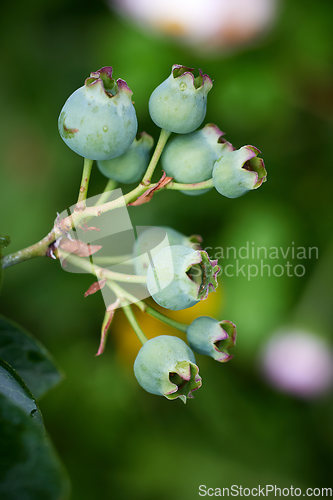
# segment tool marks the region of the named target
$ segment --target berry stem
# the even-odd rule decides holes
[[[126,266],[132,265],[132,261],[131,260],[133,256],[129,254],[128,255],[116,256],[95,256],[94,259],[94,263],[100,265],[110,265],[117,264],[128,265]]]
[[[138,338],[143,345],[148,340],[143,332],[140,327],[132,310],[130,306],[128,305],[123,305],[123,310],[127,318]]]
[[[162,313],[149,306],[146,305],[145,310],[148,314],[165,323],[170,326],[179,330],[183,332],[187,332],[188,325],[183,323],[181,323],[171,318],[166,316]]]
[[[1,261],[2,268],[6,268],[39,256],[46,256],[50,245],[67,231],[79,224],[80,220],[89,217],[98,216],[111,210],[125,206],[134,201],[150,187],[154,187],[154,184],[146,185],[140,184],[128,193],[114,200],[94,206],[85,208],[83,211],[79,211],[64,219],[56,226],[40,241],[26,248],[3,257]],[[171,182],[159,191],[166,189],[177,190],[192,190],[205,189],[213,187],[212,179],[194,184],[183,184]]]
[[[93,160],[88,159],[84,157],[84,163],[81,182],[78,199],[78,202],[83,202],[86,200],[87,196],[90,177],[93,164]]]
[[[167,141],[171,134],[171,132],[164,130],[166,129],[161,129],[160,135],[153,154],[149,164],[143,178],[142,179],[141,184],[146,186],[150,185],[152,177],[161,155]]]
[[[214,179],[211,179],[197,183],[194,183],[190,184],[173,182],[173,181],[166,185],[164,189],[179,190],[188,190],[186,191],[192,190],[192,191],[204,189],[213,188],[214,187],[213,180]]]
[[[30,246],[18,251],[8,255],[4,256],[1,261],[2,268],[7,268],[20,263],[31,259],[40,256],[46,256],[49,245],[53,243],[55,239],[55,234],[53,230],[51,232],[38,242]]]
[[[103,204],[97,206],[87,207],[84,212],[84,217],[91,216],[98,216],[111,210],[125,206],[134,201],[148,189],[158,186],[158,183],[146,185],[143,185],[143,180],[139,185],[131,191],[124,195],[116,199]],[[158,190],[157,192],[163,191],[165,189],[178,190],[196,190],[207,189],[213,187],[213,183],[212,179],[198,183],[186,184],[177,183],[173,181],[169,183],[163,188]],[[67,222],[65,218],[63,221],[63,225]]]
[[[96,204],[96,206],[100,205],[107,201],[109,197],[111,191],[115,189],[117,186],[117,182],[112,179],[109,179],[105,187],[103,192],[99,198]]]
[[[130,303],[132,303],[136,305],[142,312],[145,312],[146,304],[142,301],[141,301],[136,297],[122,288],[119,284],[109,280],[108,282],[107,280],[107,286],[112,290],[113,290],[117,297],[120,301],[125,299],[126,300]]]
[[[114,281],[118,281],[126,283],[146,283],[146,277],[134,275],[115,272],[105,268],[96,265],[89,260],[84,259],[70,253],[68,253],[62,250],[58,250],[58,254],[67,262],[69,262],[83,270],[87,272],[96,276],[100,280],[105,279]]]

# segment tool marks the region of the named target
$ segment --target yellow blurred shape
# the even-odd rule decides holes
[[[208,316],[213,316],[217,314],[220,309],[222,301],[222,291],[220,287],[215,293],[210,293],[207,299],[200,302],[194,306],[190,308],[178,311],[163,310],[166,315],[178,321],[186,323],[191,323],[196,317],[205,315]]]

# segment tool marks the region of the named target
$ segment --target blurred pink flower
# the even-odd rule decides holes
[[[110,0],[117,10],[140,22],[145,26],[164,34],[178,38],[190,44],[206,48],[227,48],[246,43],[260,33],[270,27],[276,13],[277,0],[185,0],[181,2],[177,0]]]
[[[326,392],[332,387],[333,381],[333,357],[331,348],[324,340],[319,338],[315,335],[301,330],[293,330],[277,331],[263,349],[261,361],[265,377],[274,386],[285,392],[306,398],[310,398],[318,396]]]

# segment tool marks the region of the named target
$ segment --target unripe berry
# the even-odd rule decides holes
[[[236,198],[251,190],[259,188],[262,183],[266,181],[267,175],[263,160],[257,156],[261,152],[253,146],[244,146],[238,150],[227,152],[215,163],[213,171],[213,180],[216,190],[221,194],[229,198]]]
[[[61,111],[58,122],[59,132],[65,143],[75,152],[81,156],[94,160],[107,160],[121,155],[130,147],[137,133],[137,120],[135,110],[131,99],[132,93],[124,80],[119,79],[115,81],[112,77],[112,67],[104,67],[90,75],[85,81],[85,85],[76,90],[67,100]]]
[[[195,319],[189,326],[187,330],[187,337],[189,344],[193,350],[201,354],[207,355],[220,362],[225,362],[232,358],[228,351],[229,348],[234,346],[236,341],[236,327],[232,322],[224,320],[220,321],[210,317],[204,316]]]
[[[192,392],[200,388],[202,383],[193,353],[186,343],[177,337],[164,335],[149,339],[141,348],[136,358],[134,365],[134,370],[135,376],[139,384],[148,392],[156,395],[163,396],[170,400],[180,398],[185,404],[187,397],[192,398]]]
[[[156,88],[150,96],[149,105],[149,111],[152,119],[157,126],[168,131],[183,134],[192,132],[200,126],[204,119],[206,114],[207,94],[211,90],[213,83],[209,76],[203,73],[199,69],[199,76],[195,77],[193,73],[193,69],[179,65],[173,65],[170,76]]]
[[[136,182],[141,179],[146,168],[149,162],[149,153],[153,146],[154,141],[152,137],[146,133],[142,132],[139,139],[135,139],[127,151],[120,156],[109,160],[99,160],[97,163],[99,169],[103,175],[118,182],[127,184]]]
[[[233,151],[233,146],[222,138],[224,134],[215,124],[206,124],[203,128],[190,134],[180,135],[172,139],[167,145],[163,153],[161,160],[163,169],[167,175],[174,178],[176,182],[183,183],[196,183],[211,179],[215,161],[219,159],[226,151]],[[204,194],[207,190],[194,191],[188,190],[182,192],[192,195]]]
[[[135,271],[137,275],[146,275],[150,261],[162,248],[177,245],[182,245],[196,249],[200,247],[200,237],[196,235],[188,237],[170,227],[160,226],[158,227],[150,227],[140,233],[135,242],[133,250],[134,264]]]
[[[196,250],[180,245],[174,246],[166,247],[159,251],[153,258],[152,262],[149,266],[147,274],[147,287],[149,292],[152,297],[159,305],[168,309],[175,310],[185,309],[193,306],[201,300],[206,299],[210,291],[215,291],[217,284],[217,276],[220,270],[217,261],[211,261],[206,251]]]

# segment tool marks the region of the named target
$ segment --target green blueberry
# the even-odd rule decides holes
[[[232,145],[223,138],[224,133],[214,124],[206,124],[203,128],[190,134],[180,135],[172,139],[167,145],[163,153],[161,160],[163,169],[167,175],[174,178],[176,182],[183,183],[197,183],[208,180],[212,177],[212,173],[215,161],[221,157],[225,152],[234,150]],[[197,191],[186,190],[181,192],[191,195],[198,195],[209,191],[205,189]]]
[[[220,321],[207,316],[203,316],[195,319],[187,328],[187,339],[190,346],[195,352],[209,356],[220,362],[225,362],[231,359],[232,357],[228,350],[235,345],[236,339],[236,326],[231,322],[226,320]]]
[[[59,133],[64,142],[76,153],[83,157],[94,160],[107,160],[122,155],[130,146],[135,138],[137,131],[137,121],[135,109],[131,100],[132,92],[124,80],[120,79],[116,81],[112,78],[112,67],[104,67],[93,73],[85,80],[85,84],[74,92],[67,100],[61,111],[58,122]]]
[[[139,139],[135,139],[127,151],[120,156],[109,160],[101,160],[97,161],[98,167],[102,174],[107,177],[121,183],[128,184],[136,182],[140,180],[149,163],[149,154],[153,146],[154,142],[153,138],[148,134],[143,131],[140,135]]]
[[[170,400],[180,398],[185,404],[187,399],[193,397],[192,393],[201,387],[202,382],[196,362],[194,354],[184,341],[175,336],[162,335],[149,340],[143,345],[138,354],[134,364],[134,370],[135,376],[140,386],[148,392],[156,395],[163,396]]]
[[[135,242],[133,249],[134,265],[135,271],[137,275],[145,276],[147,272],[152,257],[163,248],[167,246],[182,245],[196,249],[200,247],[201,237],[196,235],[188,237],[170,227],[162,226],[157,227],[150,227],[141,232]]]
[[[149,105],[150,116],[156,125],[165,130],[181,134],[186,134],[194,131],[200,126],[204,119],[206,114],[207,96],[213,85],[212,81],[208,75],[204,74],[199,69],[199,76],[195,77],[193,73],[193,69],[180,65],[173,65],[170,76],[156,88],[150,96]]]
[[[249,191],[260,187],[267,177],[267,173],[262,159],[258,158],[259,150],[253,146],[244,146],[238,150],[226,152],[222,157],[215,162],[213,173],[213,182],[216,189],[219,193],[229,198],[237,198]]]
[[[176,245],[163,248],[154,256],[148,268],[147,277],[147,287],[150,294],[156,303],[165,308],[173,310],[185,309],[190,307],[207,298],[209,292],[216,290],[217,284],[217,276],[220,271],[217,261],[211,261],[207,253],[202,250],[195,250],[182,245]]]

